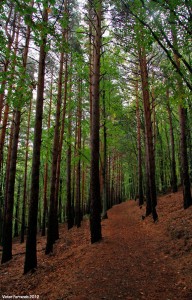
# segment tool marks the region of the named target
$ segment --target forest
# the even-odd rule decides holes
[[[89,219],[90,243],[94,244],[102,239],[102,231],[101,220],[108,218],[108,209],[129,199],[138,199],[138,205],[145,208],[143,219],[151,215],[154,222],[159,221],[157,196],[182,189],[182,208],[186,211],[192,204],[191,188],[192,172],[192,38],[192,0],[85,0],[0,0],[0,180],[0,246],[1,263],[5,264],[13,258],[12,247],[14,238],[25,245],[24,275],[38,267],[37,250],[37,235],[46,236],[44,256],[54,252],[54,245],[60,236],[60,224],[66,223],[68,230],[81,227],[83,219]]]

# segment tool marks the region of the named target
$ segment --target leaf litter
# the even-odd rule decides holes
[[[158,197],[158,206],[159,222],[153,223],[152,218],[148,217],[142,220],[142,216],[145,212],[145,205],[140,209],[137,201],[131,200],[115,206],[108,211],[108,219],[102,220],[102,232],[103,238],[100,243],[90,244],[89,221],[84,219],[80,228],[73,228],[68,231],[66,225],[60,225],[60,239],[55,243],[53,254],[45,256],[46,237],[38,236],[37,250],[38,256],[38,267],[36,271],[23,275],[25,245],[14,239],[13,246],[13,259],[9,262],[0,266],[0,296],[4,295],[31,296],[36,295],[41,300],[97,300],[101,299],[114,300],[118,299],[129,300],[192,300],[192,207],[183,210],[182,191]]]

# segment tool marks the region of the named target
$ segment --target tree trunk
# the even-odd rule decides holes
[[[184,205],[184,209],[186,209],[190,206],[192,205],[192,201],[190,185],[189,171],[188,162],[187,149],[186,130],[186,109],[180,105],[179,108],[180,129],[180,135],[181,133],[180,141],[181,153],[182,173],[183,193]]]
[[[5,199],[6,205],[4,214],[3,233],[3,248],[2,259],[2,263],[4,263],[8,261],[12,258],[12,223],[13,215],[14,195],[15,177],[16,171],[17,153],[19,134],[21,113],[18,109],[15,114],[13,139],[11,153],[10,167],[8,183],[8,191],[7,195],[6,200]]]
[[[23,197],[22,212],[21,231],[21,237],[20,242],[22,243],[24,242],[24,238],[26,227],[25,215],[26,211],[27,185],[27,181],[28,163],[29,145],[30,125],[31,116],[32,98],[32,92],[31,94],[31,98],[29,107],[28,118],[27,126],[26,141],[25,163],[24,177],[23,190]],[[30,40],[31,34],[31,29],[29,25],[28,27],[27,25],[25,46],[23,54],[23,65],[26,70],[28,54]],[[34,0],[32,0],[31,2],[31,6],[32,8],[34,4]],[[29,17],[32,18],[32,15]]]
[[[16,206],[15,217],[14,232],[14,237],[18,237],[19,236],[18,223],[19,219],[19,215],[20,199],[20,192],[21,184],[21,180],[19,177],[18,186],[17,197]]]
[[[105,91],[104,89],[102,97],[103,103],[103,168],[102,172],[103,180],[103,196],[102,194],[103,202],[102,217],[103,219],[107,219],[108,218],[107,211],[107,201],[108,203],[107,194],[107,168],[108,170],[107,161],[107,135],[106,118],[107,118],[106,113],[106,106]]]
[[[40,162],[41,141],[42,133],[42,125],[43,109],[44,91],[45,69],[46,47],[47,39],[46,32],[44,35],[42,32],[42,43],[40,47],[38,79],[37,97],[36,104],[36,111],[34,133],[33,153],[32,166],[31,191],[30,200],[30,204],[28,222],[28,229],[26,245],[26,251],[24,269],[24,274],[36,268],[37,266],[36,240],[37,228],[38,201],[39,195],[39,184]],[[43,20],[46,27],[48,19],[48,11],[46,7],[44,7],[43,14]]]
[[[76,194],[75,213],[75,224],[77,227],[77,228],[81,226],[81,126],[82,110],[81,106],[82,106],[81,102],[82,102],[81,96],[82,88],[82,83],[80,79],[79,82],[79,89],[78,87],[79,93],[78,105],[77,114],[77,146],[76,151],[78,158],[78,160],[76,168]]]
[[[42,233],[41,231],[42,236],[45,236],[46,232],[46,225],[48,209],[47,202],[47,195],[48,177],[48,165],[49,165],[48,161],[49,149],[47,149],[45,166],[44,167],[44,180],[43,197],[43,211],[42,228]],[[53,88],[53,70],[52,73],[51,81],[50,94],[49,111],[47,125],[47,134],[49,138],[50,125],[51,123],[51,114],[52,106]]]
[[[178,92],[180,99],[179,112],[180,134],[180,151],[181,155],[182,177],[183,191],[184,209],[185,209],[192,205],[192,201],[190,184],[189,171],[188,161],[187,148],[186,127],[186,115],[187,111],[185,107],[184,106],[184,88],[183,84],[182,79],[177,73],[177,80]],[[171,22],[171,28],[172,32],[173,44],[175,49],[178,50],[178,41],[176,29],[174,22]],[[178,56],[175,52],[174,56],[176,65],[177,65],[178,70],[180,70],[180,61]],[[174,21],[175,16],[171,13],[171,17]]]
[[[64,135],[65,127],[66,106],[67,101],[68,89],[68,55],[66,52],[65,57],[65,62],[64,89],[64,100],[62,110],[63,110],[62,115],[61,128],[59,138],[59,147],[58,151],[57,168],[56,180],[55,195],[55,204],[54,208],[55,212],[54,214],[55,218],[55,230],[54,237],[55,235],[55,240],[59,239],[59,230],[57,214],[58,208],[58,198],[60,179],[60,171],[61,165],[62,151]],[[68,32],[66,29],[65,38],[66,43],[68,40]]]
[[[16,171],[17,155],[18,141],[19,137],[20,123],[21,113],[19,107],[16,111],[15,115],[14,126],[13,138],[10,156],[10,167],[8,171],[7,178],[7,187],[5,195],[5,207],[4,212],[3,231],[3,235],[2,239],[3,243],[2,264],[8,261],[12,258],[12,230],[13,220],[12,222],[13,217],[14,195],[15,179]],[[18,25],[16,33],[15,45],[15,49],[14,51],[15,57],[13,61],[13,68],[11,77],[14,78],[14,74],[16,63],[16,56],[18,48],[19,35],[20,29],[20,17],[18,17]],[[11,89],[8,93],[12,94]],[[6,129],[6,125],[5,123],[5,127]]]
[[[7,104],[5,104],[5,106],[3,120],[1,132],[0,141],[0,171],[1,171],[3,160],[3,151],[5,139],[6,134],[7,124],[9,112],[9,105]]]
[[[73,227],[74,223],[74,219],[72,205],[72,199],[71,190],[72,186],[71,181],[71,175],[72,171],[71,164],[72,151],[71,146],[71,142],[70,137],[71,139],[72,130],[71,125],[72,127],[72,123],[71,116],[72,118],[71,109],[71,97],[69,97],[68,108],[68,136],[69,142],[67,148],[67,218],[68,230],[69,230]],[[71,85],[71,79],[70,81],[70,87]]]
[[[93,84],[92,86],[93,74],[93,44],[92,42],[93,30],[92,26],[93,27],[92,21],[93,13],[92,0],[90,1],[88,1],[89,9],[88,7],[89,21],[89,94],[90,112],[90,135],[91,137],[92,123],[92,102],[93,94],[92,90]]]
[[[143,47],[139,47],[139,59],[141,74],[142,87],[143,97],[144,110],[145,126],[146,148],[146,158],[147,174],[148,172],[147,179],[147,183],[149,186],[149,190],[151,206],[152,214],[154,221],[158,220],[158,216],[156,210],[157,200],[156,193],[155,172],[155,158],[154,151],[153,138],[152,125],[151,116],[150,99],[149,92],[148,75],[147,66],[146,55],[144,47],[142,46]],[[149,210],[146,214],[146,216],[149,212]]]
[[[100,92],[99,86],[100,78],[100,61],[101,39],[102,36],[101,31],[101,18],[102,4],[101,0],[98,0],[94,8],[95,13],[94,20],[94,26],[95,30],[94,35],[93,54],[94,60],[93,60],[92,95],[92,119],[91,142],[91,162],[90,185],[90,223],[91,239],[91,243],[94,243],[98,241],[102,238],[101,229],[101,206],[100,193],[99,170],[99,139],[100,117],[100,104],[99,106]]]
[[[52,164],[51,179],[50,200],[49,216],[48,221],[47,242],[46,247],[45,254],[48,254],[53,251],[53,245],[57,237],[55,235],[57,223],[58,222],[57,217],[57,210],[55,209],[57,205],[58,198],[54,197],[56,196],[56,180],[60,181],[59,180],[59,178],[56,178],[57,172],[57,167],[59,151],[59,139],[58,139],[60,127],[61,104],[62,102],[62,84],[64,60],[64,53],[62,52],[60,56],[60,66],[58,84],[57,104],[56,111],[56,115],[54,131],[54,137],[52,155]],[[64,39],[64,34],[63,37]]]
[[[58,223],[62,223],[62,213],[63,209],[62,204],[62,188],[63,188],[62,184],[63,182],[61,178],[60,179],[59,190],[58,203],[59,207],[58,205]],[[65,219],[64,220],[65,222]]]
[[[170,132],[171,150],[171,181],[172,189],[173,193],[177,192],[178,188],[177,187],[177,179],[176,168],[175,151],[174,133],[173,130],[172,116],[171,109],[169,101],[169,91],[167,88],[167,109],[169,122]]]
[[[26,223],[25,216],[26,210],[27,192],[27,181],[28,165],[29,147],[29,143],[30,127],[31,111],[32,103],[32,99],[31,99],[29,108],[28,117],[27,127],[26,140],[26,144],[25,161],[24,175],[23,190],[23,197],[22,212],[21,229],[21,237],[20,242],[22,243],[24,242],[24,238],[26,227]]]
[[[138,158],[138,186],[139,202],[139,206],[142,206],[144,202],[143,191],[143,184],[142,167],[142,157],[141,140],[141,125],[140,114],[139,103],[138,86],[138,81],[137,79],[135,84],[136,100],[136,109],[137,127],[137,140]]]

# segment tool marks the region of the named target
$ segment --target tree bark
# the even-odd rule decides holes
[[[151,210],[154,221],[158,220],[158,216],[156,211],[157,199],[156,193],[155,172],[155,157],[154,153],[153,136],[152,128],[151,113],[150,102],[149,89],[148,78],[147,63],[145,50],[143,45],[142,47],[139,47],[139,59],[141,75],[142,87],[143,98],[144,112],[145,123],[146,151],[146,158],[147,174],[148,172],[147,179],[147,183],[149,186],[150,201],[151,205]],[[150,210],[145,214],[147,215],[150,211]]]
[[[100,117],[100,104],[99,106],[100,92],[99,86],[100,78],[100,61],[101,39],[101,18],[102,4],[101,0],[98,0],[94,8],[95,13],[94,20],[94,25],[95,29],[94,36],[93,53],[94,51],[93,60],[93,71],[92,84],[93,82],[92,91],[92,119],[91,142],[91,161],[90,184],[90,223],[91,239],[91,243],[94,243],[98,241],[102,238],[101,229],[101,204],[100,193],[99,170],[99,139]]]
[[[183,204],[185,209],[192,205],[191,189],[190,184],[189,170],[188,159],[187,149],[186,118],[187,109],[184,106],[184,99],[183,95],[185,94],[184,92],[184,88],[182,78],[176,74],[177,76],[177,82],[178,92],[180,99],[179,112],[180,134],[180,146],[182,174],[183,196],[184,203]],[[178,41],[176,29],[173,21],[171,25],[172,34],[173,42],[174,49],[178,50]],[[180,62],[179,57],[176,52],[175,54],[174,52],[174,57],[178,70],[180,70]],[[174,17],[171,13],[170,17],[172,21]]]
[[[143,184],[142,167],[142,157],[141,140],[141,125],[140,114],[139,103],[138,86],[138,81],[137,79],[135,84],[136,100],[136,109],[137,127],[137,141],[138,159],[138,186],[139,202],[139,206],[142,206],[144,202],[143,191]]]
[[[80,78],[79,83],[79,89],[78,87],[79,93],[78,105],[77,114],[77,144],[76,153],[78,157],[78,160],[76,168],[76,194],[75,213],[75,224],[77,227],[77,228],[81,226],[81,156],[80,158],[81,152],[81,129],[82,109],[82,103],[81,105],[82,99],[81,100],[82,94],[81,96],[82,88],[82,83]]]
[[[68,230],[69,230],[73,227],[74,223],[74,218],[72,204],[72,196],[71,191],[72,187],[71,178],[72,169],[71,164],[72,153],[71,144],[71,140],[70,140],[72,132],[72,124],[71,101],[71,97],[69,97],[68,106],[68,138],[69,140],[67,148],[67,182],[66,180],[67,186],[67,218]],[[71,79],[70,81],[70,89],[71,87]]]
[[[8,186],[8,191],[7,195],[6,204],[4,215],[3,232],[3,249],[2,258],[1,262],[4,263],[8,261],[12,258],[12,229],[13,221],[12,223],[13,216],[14,194],[15,178],[16,170],[17,152],[19,135],[20,125],[21,112],[18,110],[16,110],[14,122],[14,130],[12,147],[11,152],[10,169],[9,173]]]
[[[20,194],[21,184],[21,180],[19,177],[18,186],[17,197],[16,206],[15,217],[14,232],[14,237],[18,237],[19,235],[18,220],[19,222],[19,215],[20,199]]]
[[[3,223],[3,234],[2,241],[3,239],[3,244],[2,263],[4,263],[8,261],[12,258],[12,234],[13,220],[12,222],[13,216],[14,196],[15,178],[16,172],[17,154],[19,135],[20,125],[21,113],[20,108],[17,108],[15,114],[14,124],[13,139],[11,148],[10,159],[10,167],[8,171],[7,178],[7,185],[8,189],[6,189],[5,198],[4,220]],[[18,19],[18,27],[16,33],[15,47],[14,54],[16,55],[17,53],[19,36],[20,26],[20,16]],[[13,62],[13,72],[14,72],[16,63],[16,57]],[[12,78],[14,77],[14,73],[13,73]]]
[[[29,108],[27,125],[26,142],[25,162],[24,178],[23,189],[23,198],[22,211],[21,230],[21,237],[20,242],[22,243],[24,242],[24,238],[26,227],[26,219],[25,221],[26,215],[25,217],[26,210],[27,190],[27,177],[28,167],[29,145],[30,125],[31,116],[32,98],[32,92],[31,94],[31,98]],[[30,26],[27,26],[26,35],[25,46],[23,54],[23,65],[26,70],[28,54],[30,40],[31,34],[31,30]],[[31,2],[31,6],[32,8],[34,4],[34,0],[32,0]],[[29,17],[32,18],[32,15]]]
[[[175,145],[174,136],[173,127],[172,116],[171,109],[169,101],[169,91],[168,88],[166,93],[167,97],[167,109],[169,122],[170,132],[171,150],[171,181],[172,189],[173,193],[177,192],[178,188],[177,187],[177,179],[176,168],[175,151]]]
[[[105,93],[105,89],[104,89],[102,97],[103,103],[103,168],[102,172],[103,180],[103,193],[102,197],[103,199],[102,204],[103,202],[102,217],[103,219],[107,219],[108,218],[107,211],[107,205],[108,201],[107,196],[107,172],[108,168],[107,163],[107,135],[106,118],[107,118],[106,113],[106,104]]]
[[[53,251],[53,245],[57,237],[55,236],[56,228],[57,224],[55,223],[58,222],[57,217],[57,210],[55,210],[56,205],[57,206],[56,202],[58,201],[58,198],[56,198],[56,182],[60,178],[56,178],[57,172],[57,167],[59,152],[59,139],[58,139],[60,127],[61,104],[62,102],[62,84],[64,60],[64,52],[62,52],[60,56],[60,66],[58,83],[57,104],[56,111],[56,115],[54,131],[54,137],[52,153],[52,164],[51,179],[50,200],[49,216],[48,221],[47,242],[46,247],[45,254],[48,254]]]
[[[41,141],[42,133],[42,126],[43,108],[44,92],[45,70],[46,47],[47,39],[47,34],[42,34],[42,43],[40,47],[39,63],[38,76],[38,86],[37,90],[36,111],[35,119],[34,136],[33,153],[32,166],[31,191],[30,200],[30,204],[28,222],[28,228],[26,246],[26,251],[24,267],[24,273],[30,272],[28,271],[33,270],[37,267],[36,239],[37,229],[38,200],[39,196],[39,184],[40,162]],[[44,7],[43,14],[43,20],[46,27],[48,19],[48,12],[46,7]]]
[[[48,160],[49,150],[47,147],[46,160],[44,167],[44,178],[43,197],[43,210],[42,229],[42,233],[41,231],[42,236],[45,236],[46,232],[46,224],[48,211],[47,198],[48,177],[48,169],[49,165]],[[52,101],[53,95],[53,69],[52,71],[51,80],[50,93],[49,108],[47,126],[47,133],[49,139],[49,135],[51,120]]]

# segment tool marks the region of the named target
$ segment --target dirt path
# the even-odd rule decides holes
[[[73,229],[68,232],[65,227],[61,227],[61,237],[55,246],[53,255],[48,257],[44,255],[45,239],[40,237],[38,245],[39,266],[37,271],[32,274],[22,275],[24,255],[24,245],[14,244],[14,257],[12,261],[0,267],[0,282],[2,295],[39,295],[39,299],[46,300],[60,300],[64,299],[77,300],[90,300],[103,299],[114,300],[118,299],[129,300],[183,300],[192,300],[192,254],[191,250],[192,240],[191,217],[192,209],[183,212],[180,201],[181,195],[180,193],[173,195],[162,198],[159,206],[159,215],[160,221],[155,225],[150,217],[142,221],[141,216],[144,212],[144,208],[140,210],[134,200],[115,206],[108,212],[109,218],[102,223],[103,240],[99,243],[91,245],[89,239],[89,224],[86,220],[80,230]]]

